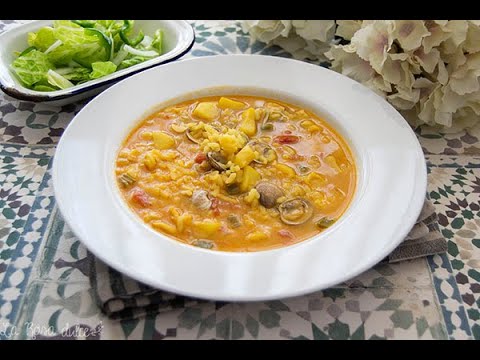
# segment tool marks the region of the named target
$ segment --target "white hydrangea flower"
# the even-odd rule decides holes
[[[346,40],[351,40],[351,39],[356,32],[361,28],[362,24],[362,20],[336,20],[337,25],[336,34]]]
[[[422,43],[423,38],[431,34],[430,33],[424,24],[423,20],[398,20],[393,22],[393,37],[396,38],[403,50],[406,51],[414,50],[420,47]]]
[[[252,37],[268,44],[277,45],[281,47],[298,59],[326,60],[324,53],[329,50],[332,41],[335,35],[335,20],[243,20],[242,27],[245,32],[249,32]]]
[[[291,20],[245,20],[242,24],[243,31],[248,32],[255,38],[263,42],[268,43],[279,36],[288,37],[291,27]]]
[[[249,20],[243,22],[243,29],[261,41],[279,45],[298,59],[328,59],[331,63],[331,69],[339,72],[365,85],[387,100],[404,115],[407,120],[414,126],[425,124],[441,129],[445,132],[465,129],[480,136],[480,20],[278,20]],[[335,36],[343,39],[340,46]]]
[[[438,128],[445,132],[465,129],[479,132],[480,104],[480,20],[376,20],[362,22],[359,29],[352,35],[348,30],[352,23],[343,23],[337,27],[337,32],[351,38],[351,43],[346,45],[335,45],[326,54],[332,62],[332,69],[351,77],[375,90],[401,112],[413,126],[427,124]],[[352,59],[357,57],[368,64],[362,64],[362,69],[372,68],[373,72],[367,71],[363,77],[357,67],[352,67]]]
[[[359,57],[369,62],[372,67],[378,72],[381,72],[384,64],[388,57],[388,52],[392,46],[393,40],[392,34],[393,28],[393,23],[390,21],[379,21],[377,20],[365,26],[365,22],[363,27],[355,33],[351,40],[351,43],[355,49]]]

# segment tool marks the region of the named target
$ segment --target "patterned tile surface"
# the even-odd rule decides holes
[[[251,303],[204,302],[138,320],[114,321],[105,317],[95,305],[87,275],[86,250],[64,222],[55,204],[49,171],[56,144],[69,122],[87,101],[62,107],[28,103],[10,98],[1,94],[0,102],[0,339],[22,338],[157,339],[452,339],[480,339],[480,152],[479,139],[466,133],[441,134],[426,128],[416,130],[429,166],[429,191],[439,215],[441,231],[449,243],[448,254],[394,264],[382,264],[334,288],[305,296],[278,301]],[[234,53],[263,54],[289,57],[279,47],[270,47],[253,40],[234,21],[192,21],[197,37],[195,46],[187,57]],[[0,21],[0,31],[16,25],[11,21]]]
[[[15,145],[0,145],[0,204],[2,215],[1,220],[0,252],[0,326],[13,323],[16,315],[18,304],[22,297],[36,252],[40,245],[46,221],[49,215],[50,205],[53,205],[53,199],[46,198],[43,193],[50,176],[47,170],[54,149],[34,146],[30,147],[23,147]]]
[[[442,229],[442,233],[448,241],[448,254],[434,257],[429,261],[438,295],[442,308],[449,333],[456,338],[462,336],[471,335],[476,339],[480,339],[480,240],[480,156],[443,156],[437,155],[428,157],[429,161],[429,191],[436,207],[443,209],[439,214],[439,222]],[[463,309],[458,304],[463,302]]]

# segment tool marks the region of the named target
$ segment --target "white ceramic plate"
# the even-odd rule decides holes
[[[28,47],[27,38],[28,33],[52,24],[54,20],[39,20],[20,25],[0,34],[0,89],[11,96],[23,100],[34,102],[45,102],[59,106],[93,96],[102,91],[116,82],[129,76],[147,69],[156,66],[172,61],[182,56],[190,50],[195,40],[194,30],[187,21],[181,20],[136,20],[134,25],[135,31],[141,29],[148,35],[153,35],[158,28],[163,30],[164,54],[147,61],[113,73],[107,76],[65,89],[49,92],[34,91],[23,86],[10,70],[10,65],[15,59],[15,52],[20,52]]]
[[[388,255],[404,238],[412,227],[421,209],[426,191],[426,167],[421,148],[413,132],[402,117],[385,101],[368,89],[341,75],[318,66],[277,57],[245,55],[226,55],[185,60],[145,71],[120,82],[97,97],[80,111],[63,135],[56,152],[53,168],[54,189],[60,210],[73,231],[94,254],[117,270],[154,287],[190,296],[228,301],[248,301],[290,297],[326,288],[346,280],[368,269]],[[326,118],[345,138],[354,152],[358,173],[357,190],[350,207],[335,225],[319,235],[295,245],[274,250],[249,253],[232,253],[206,250],[183,244],[158,233],[143,224],[121,199],[114,178],[114,163],[120,144],[133,126],[160,103],[168,104],[188,98],[211,94],[223,94],[232,92],[270,96],[309,108]]]

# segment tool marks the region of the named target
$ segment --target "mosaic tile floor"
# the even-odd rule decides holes
[[[449,244],[447,254],[393,264],[382,264],[339,286],[305,296],[278,301],[249,303],[204,302],[139,320],[113,321],[102,315],[94,303],[87,275],[86,251],[65,223],[55,204],[50,176],[51,161],[57,143],[66,126],[86,102],[59,107],[26,103],[2,95],[0,102],[0,339],[42,339],[61,338],[126,339],[480,339],[480,148],[478,139],[465,133],[441,135],[424,128],[417,133],[425,152],[429,171],[429,192],[439,215],[441,229]],[[266,48],[263,44],[251,40],[234,21],[195,21],[196,43],[188,57],[230,53],[250,53],[289,56],[278,48]],[[17,25],[10,21],[0,21],[0,31]]]

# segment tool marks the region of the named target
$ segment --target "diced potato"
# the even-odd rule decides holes
[[[240,184],[240,191],[244,192],[248,191],[255,186],[257,182],[261,179],[261,177],[260,173],[250,166],[246,166],[243,170],[243,175],[242,180]]]
[[[246,166],[252,161],[254,160],[256,156],[254,150],[248,145],[245,146],[245,147],[236,154],[233,162],[242,168]]]
[[[255,119],[255,111],[253,108],[249,108],[242,113],[242,122],[240,123],[239,130],[243,132],[247,135],[249,136],[253,136],[256,134],[257,130]]]
[[[328,155],[324,160],[327,165],[328,165],[338,173],[342,171],[341,170],[337,163],[337,161],[335,157],[331,155]]]
[[[277,168],[277,169],[286,175],[290,177],[294,177],[296,174],[295,170],[291,167],[287,165],[279,163],[274,166]]]
[[[254,231],[246,236],[246,240],[252,242],[258,242],[263,241],[268,239],[268,235],[263,232],[259,231]]]
[[[164,222],[159,220],[155,220],[151,222],[151,225],[155,228],[166,232],[173,235],[177,233],[177,229],[176,226]]]
[[[195,116],[205,120],[210,121],[218,117],[219,113],[219,110],[217,106],[216,102],[200,102],[196,107],[192,113]]]
[[[225,97],[221,97],[219,100],[218,104],[220,108],[224,109],[228,108],[232,109],[237,110],[241,109],[245,107],[245,104],[241,102],[236,101]]]
[[[167,134],[163,132],[159,131],[154,131],[156,132],[152,132],[152,137],[155,145],[157,149],[162,150],[168,149],[173,147],[175,145],[175,141],[174,138]]]
[[[221,223],[217,221],[206,219],[208,220],[193,222],[193,229],[195,236],[199,237],[200,238],[207,238],[212,235],[216,233],[220,228],[221,227]]]
[[[237,140],[235,136],[228,134],[220,134],[218,138],[219,143],[223,151],[224,151],[227,156],[230,155],[234,154],[238,149],[239,145]]]

